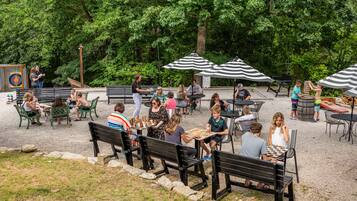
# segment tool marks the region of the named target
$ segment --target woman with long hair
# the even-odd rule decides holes
[[[148,116],[150,121],[154,123],[153,124],[152,126],[148,128],[148,136],[150,137],[157,138],[163,140],[164,140],[164,130],[167,123],[169,119],[168,114],[164,106],[163,106],[158,98],[154,98],[151,102],[151,106],[149,110],[149,114]]]
[[[182,108],[183,108],[183,113],[185,114],[187,113],[187,109],[189,98],[188,100],[187,93],[184,86],[182,84],[180,85],[179,86],[177,92],[177,107]]]
[[[210,108],[211,108],[216,105],[218,105],[221,109],[221,111],[226,111],[228,108],[228,103],[225,101],[221,100],[218,93],[214,93],[211,98],[210,104]]]
[[[132,88],[133,98],[135,106],[135,109],[133,113],[133,118],[135,118],[139,117],[141,108],[142,100],[142,95],[140,94],[145,93],[150,91],[143,89],[142,89],[140,84],[142,77],[140,74],[136,74],[134,78],[134,80],[132,84]]]
[[[272,124],[269,130],[268,141],[268,145],[276,145],[280,146],[287,147],[289,140],[289,130],[287,126],[284,121],[284,115],[280,112],[276,112],[278,113],[275,113],[272,120]]]
[[[193,138],[193,137],[186,134],[184,129],[180,125],[182,117],[180,114],[174,114],[171,118],[167,124],[165,128],[165,140],[172,143],[178,144],[182,144],[181,138],[185,143],[189,143]]]

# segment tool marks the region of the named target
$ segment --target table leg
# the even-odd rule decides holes
[[[200,148],[200,141],[195,139],[195,145],[196,153],[196,157],[197,159],[201,159]],[[197,167],[199,166],[195,166],[194,168],[194,172],[198,173],[199,168]]]

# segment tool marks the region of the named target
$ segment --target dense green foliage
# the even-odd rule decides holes
[[[195,51],[197,43],[197,32],[199,25],[207,28],[205,57],[219,64],[237,56],[268,75],[276,75],[290,73],[294,78],[318,80],[357,61],[357,0],[179,0],[65,0],[0,0],[0,63],[24,63],[30,65],[37,64],[47,69],[47,81],[56,84],[66,84],[66,77],[79,78],[79,65],[78,48],[80,43],[84,45],[85,82],[92,86],[101,86],[113,83],[130,83],[133,74],[140,72],[146,77],[148,82],[159,82],[164,85],[176,85],[181,82],[188,84],[190,74],[186,72],[163,70],[161,66]]]

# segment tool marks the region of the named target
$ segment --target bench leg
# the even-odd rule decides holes
[[[98,118],[99,116],[97,114],[96,109],[94,109],[95,116]]]
[[[27,127],[26,129],[29,129],[30,121],[29,117],[27,120],[28,120]]]
[[[181,181],[187,186],[188,184],[188,178],[187,173],[188,175],[187,169],[181,169],[183,170],[179,170],[179,173]]]
[[[163,160],[161,160],[162,166],[163,164],[164,172],[167,174],[169,174],[169,171],[165,161]]]
[[[283,193],[275,192],[275,197],[274,195],[275,199],[273,200],[278,201],[283,201]]]
[[[232,192],[231,185],[231,183],[230,178],[228,174],[225,174],[225,176],[226,188],[228,192]]]
[[[91,120],[94,121],[92,116],[92,112],[90,110],[89,115]]]
[[[112,144],[111,145],[111,149],[112,147],[113,154],[116,159],[119,159],[115,146]]]
[[[125,154],[126,160],[128,165],[133,166],[133,162],[132,153],[130,152],[126,153]]]
[[[291,185],[290,183],[288,187],[289,201],[294,201],[294,196],[293,187],[293,183],[291,183]]]
[[[22,117],[20,115],[19,129],[21,127],[22,121]]]
[[[212,198],[213,200],[217,200],[217,191],[219,187],[218,188],[219,184],[219,180],[218,173],[213,173],[212,176]]]
[[[143,169],[146,171],[150,170],[149,169],[149,165],[150,167],[148,157],[147,156],[142,154],[142,155],[141,159],[142,157]]]
[[[297,163],[296,152],[294,148],[294,155],[295,169],[297,179],[297,183],[299,183],[299,177]]]
[[[93,140],[93,147],[94,153],[94,157],[97,157],[99,152],[99,148],[98,144],[96,140]]]

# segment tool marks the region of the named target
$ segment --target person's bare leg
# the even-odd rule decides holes
[[[217,145],[216,141],[211,140],[210,145],[211,150],[215,150],[216,149],[216,145]]]
[[[205,141],[200,141],[201,145],[201,146],[206,153],[207,157],[210,153],[210,152],[205,143],[203,142]],[[198,149],[197,151],[199,151]]]

